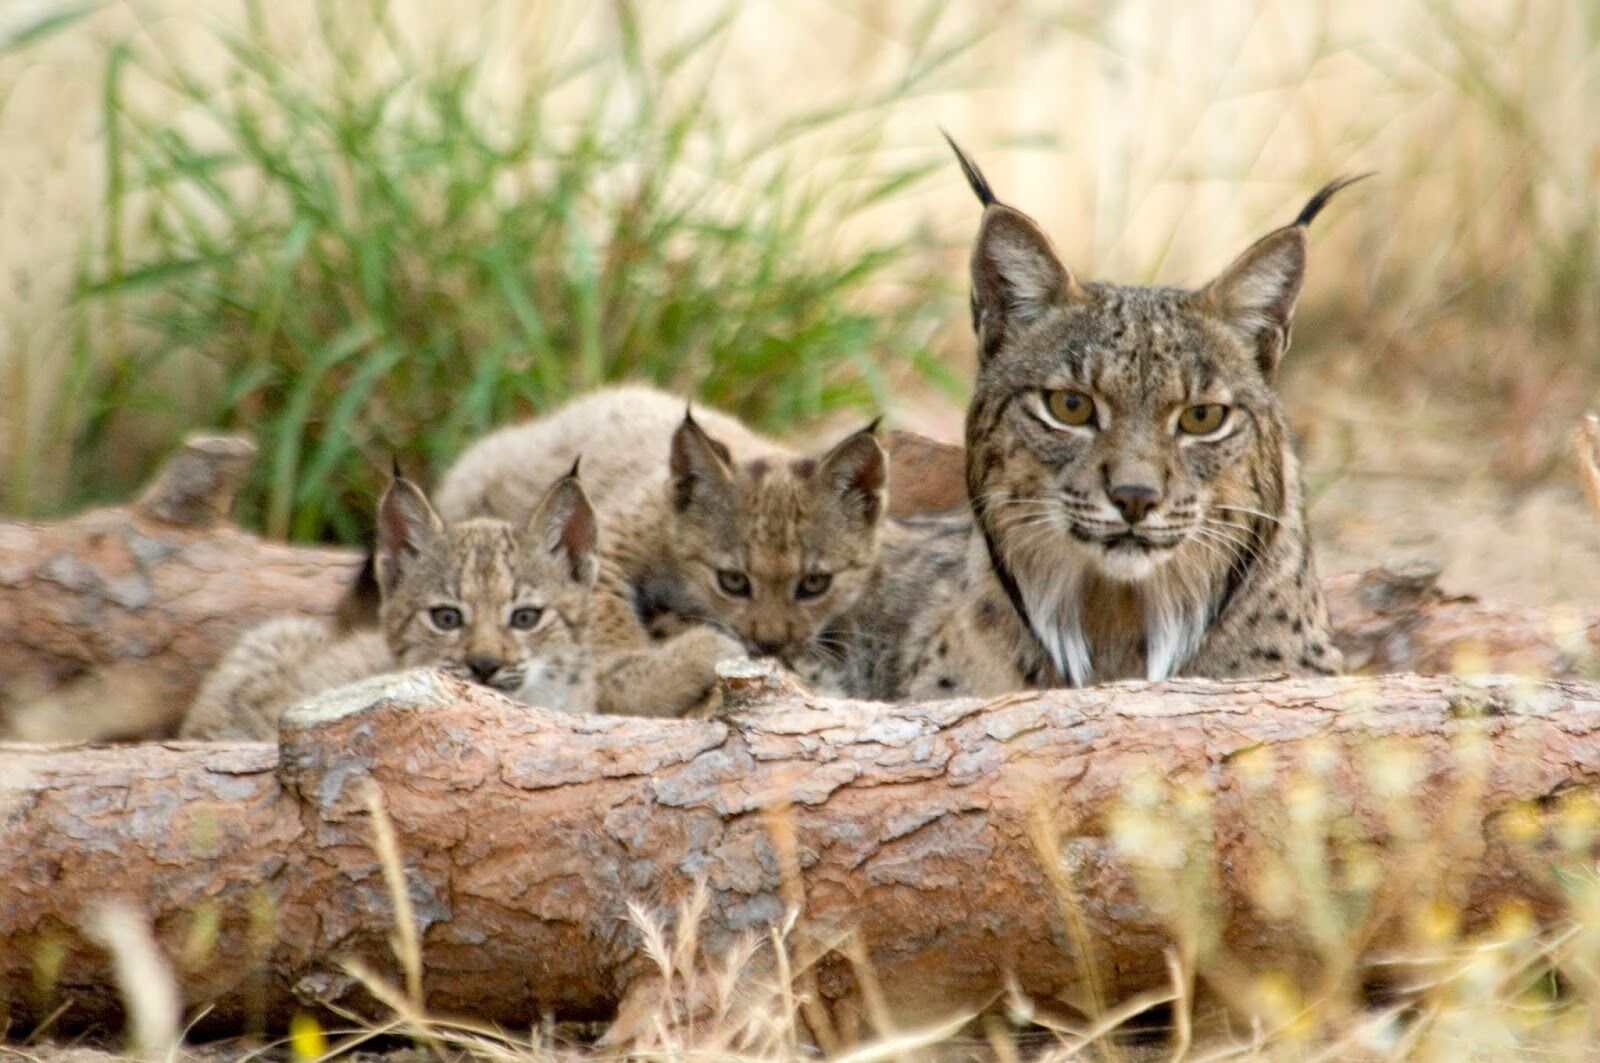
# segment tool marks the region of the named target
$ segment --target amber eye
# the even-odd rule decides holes
[[[718,586],[724,593],[734,597],[747,597],[751,590],[749,578],[745,573],[733,570],[718,570],[717,575]]]
[[[453,631],[458,629],[462,626],[464,619],[461,609],[451,606],[438,606],[429,610],[429,618],[434,627],[441,631]]]
[[[1063,425],[1072,426],[1083,426],[1091,423],[1094,417],[1094,404],[1090,396],[1080,391],[1063,389],[1044,391],[1044,398],[1046,407],[1051,417]]]
[[[1191,435],[1204,435],[1214,432],[1222,426],[1229,411],[1229,407],[1215,403],[1207,403],[1188,407],[1179,415],[1178,426],[1181,432]]]
[[[542,614],[542,610],[538,607],[522,606],[514,609],[511,613],[509,619],[509,626],[514,629],[521,630],[530,630],[536,626]]]
[[[818,597],[827,591],[831,585],[832,574],[823,572],[809,573],[797,582],[795,595],[797,599],[809,599]]]

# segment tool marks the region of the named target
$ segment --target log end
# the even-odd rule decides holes
[[[137,503],[137,508],[153,517],[172,524],[202,528],[225,520],[248,467],[257,450],[255,443],[246,437],[195,435],[189,437],[158,474]]]

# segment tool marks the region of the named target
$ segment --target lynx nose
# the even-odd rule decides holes
[[[785,639],[779,638],[756,638],[755,645],[760,655],[775,656],[786,647],[787,643]]]
[[[474,655],[467,659],[467,666],[479,682],[486,683],[498,672],[503,665],[503,661],[497,657],[482,655]]]
[[[1111,487],[1108,494],[1112,502],[1127,523],[1131,525],[1139,523],[1153,510],[1160,500],[1159,493],[1155,488],[1140,484],[1124,484]]]

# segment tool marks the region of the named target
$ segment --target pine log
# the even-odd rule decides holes
[[[122,1022],[109,959],[83,930],[105,899],[123,897],[148,916],[191,1016],[206,1008],[210,1025],[281,1021],[296,1008],[329,1005],[378,1012],[344,964],[354,960],[397,986],[405,980],[391,944],[397,920],[374,844],[373,793],[394,827],[420,945],[428,1008],[525,1029],[543,1015],[602,1017],[651,984],[651,967],[628,904],[668,912],[703,881],[709,897],[696,933],[709,959],[797,912],[790,949],[812,961],[818,998],[844,1008],[860,989],[848,953],[865,956],[888,1014],[901,1024],[985,1005],[1006,987],[1086,1011],[1167,984],[1169,946],[1220,969],[1312,971],[1320,945],[1301,936],[1311,922],[1263,909],[1261,868],[1283,842],[1336,824],[1329,853],[1364,852],[1372,867],[1350,880],[1380,915],[1351,943],[1367,959],[1407,941],[1419,903],[1447,904],[1472,929],[1515,902],[1546,922],[1563,915],[1562,864],[1593,860],[1588,834],[1574,843],[1567,811],[1600,788],[1600,691],[1582,682],[1409,676],[1228,683],[1190,680],[892,706],[817,698],[764,674],[728,678],[729,717],[709,721],[564,716],[522,706],[439,673],[420,671],[370,681],[294,709],[277,745],[157,743],[99,748],[0,746],[0,991],[14,1032],[54,1015],[60,1029]],[[1210,912],[1214,935],[1176,932],[1151,876],[1185,877],[1202,884],[1182,910]],[[1293,800],[1309,784],[1321,795],[1312,823]]]

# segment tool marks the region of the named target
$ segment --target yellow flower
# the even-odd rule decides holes
[[[326,1035],[317,1020],[311,1015],[305,1012],[296,1012],[291,1018],[289,1027],[291,1052],[294,1059],[300,1061],[309,1061],[323,1058],[329,1053],[329,1045]]]

